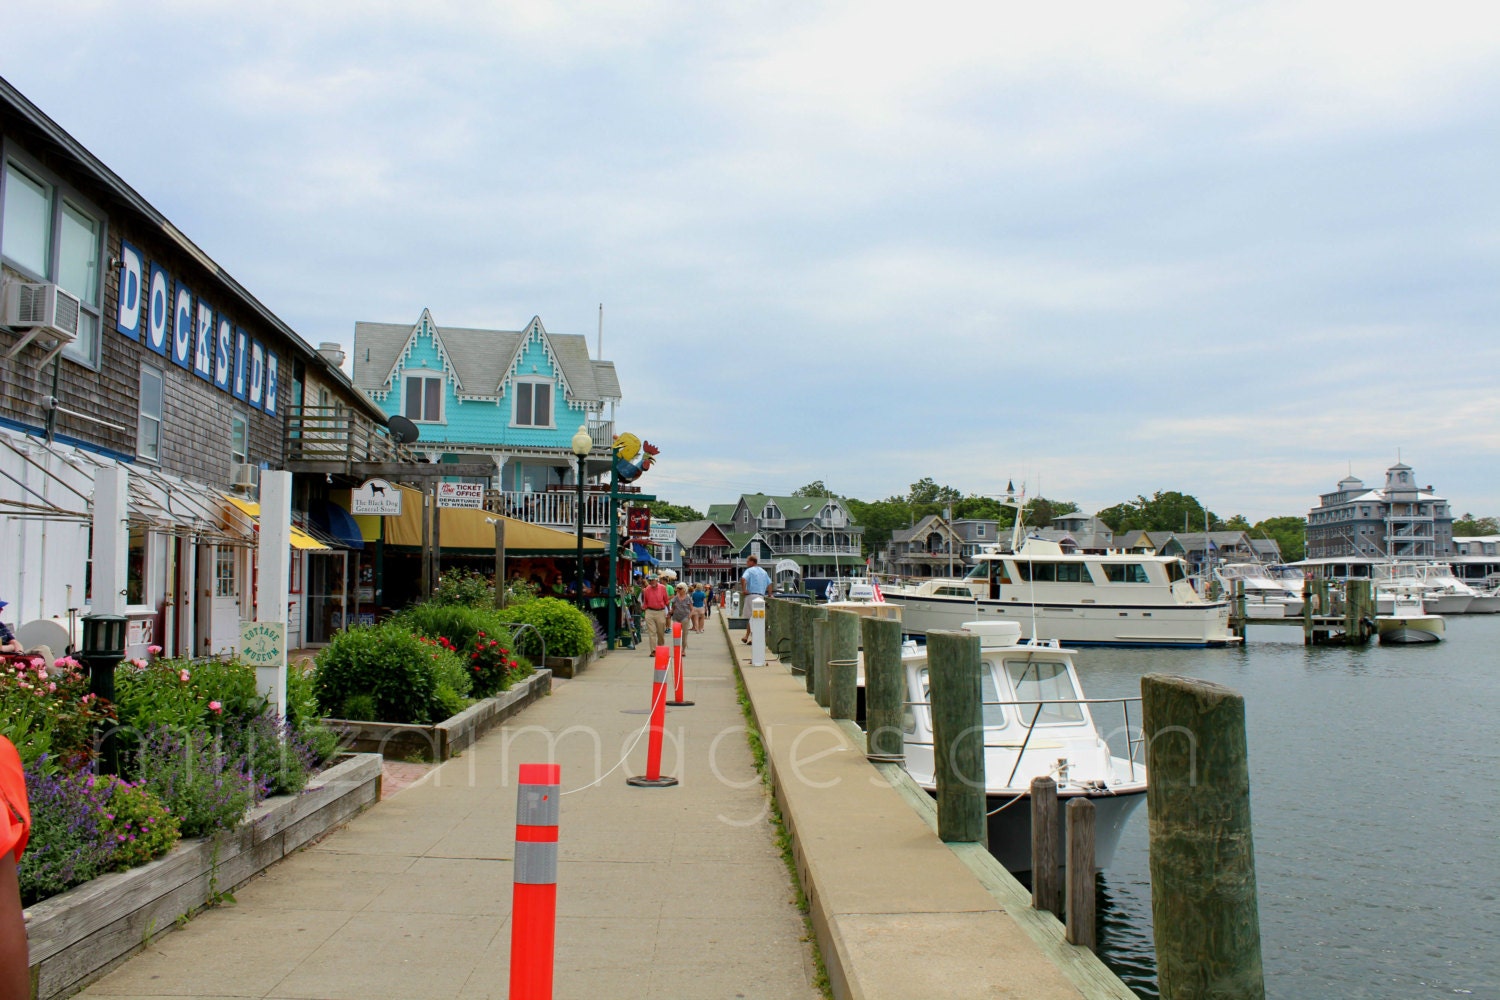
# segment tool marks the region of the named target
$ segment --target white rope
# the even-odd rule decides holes
[[[565,796],[574,792],[586,790],[599,784],[612,773],[623,766],[642,736],[649,731],[651,723],[648,715],[648,721],[636,733],[630,744],[625,750],[618,762],[606,772],[593,781],[577,788],[567,790],[560,793]],[[667,684],[663,683],[661,687],[663,700],[666,695]],[[653,698],[650,714],[654,715],[656,708],[656,702]]]

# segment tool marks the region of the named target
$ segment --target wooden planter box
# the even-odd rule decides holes
[[[589,654],[577,656],[547,656],[544,661],[545,665],[555,676],[563,678],[572,678],[583,672],[591,658]]]
[[[173,928],[175,920],[204,906],[215,893],[230,891],[286,855],[340,825],[379,800],[382,762],[378,755],[356,753],[313,776],[301,794],[269,798],[250,811],[243,825],[214,839],[184,840],[162,858],[131,870],[108,874],[38,903],[25,911],[34,999],[45,1000],[72,992],[146,945],[154,935]]]
[[[457,715],[435,725],[384,723],[354,720],[326,719],[325,724],[347,732],[346,741],[351,749],[403,760],[445,761],[466,749],[492,728],[514,715],[551,690],[552,671],[542,668],[504,692],[476,703]]]

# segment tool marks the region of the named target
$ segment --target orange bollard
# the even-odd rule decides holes
[[[672,638],[671,642],[673,667],[675,679],[675,692],[673,700],[667,701],[667,705],[675,707],[692,706],[694,702],[685,700],[684,689],[684,676],[682,642],[682,634],[683,630],[681,622],[672,622]]]
[[[519,768],[511,925],[510,1000],[552,1000],[556,914],[557,851],[560,798],[560,764],[521,764]]]
[[[627,784],[639,787],[668,787],[678,784],[677,778],[661,775],[660,768],[665,718],[669,647],[664,645],[656,647],[653,678],[652,699],[649,727],[647,775],[627,778]]]

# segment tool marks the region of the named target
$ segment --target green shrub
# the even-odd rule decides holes
[[[352,628],[339,633],[318,655],[314,686],[318,703],[329,715],[343,710],[353,697],[367,694],[373,702],[373,721],[425,724],[446,718],[456,695],[460,699],[469,692],[468,678],[455,652],[439,640],[414,635],[402,622],[394,620],[374,626]],[[438,698],[440,683],[449,690]]]
[[[115,842],[105,840],[100,831],[105,812],[101,793],[96,786],[97,779],[91,774],[56,773],[45,768],[45,760],[27,766],[25,776],[31,819],[30,842],[18,865],[17,875],[22,903],[28,905],[87,881],[110,869]]]
[[[335,710],[333,714],[343,719],[363,721],[375,721],[377,713],[374,698],[367,694],[354,694],[344,700],[342,708]]]
[[[235,660],[209,660],[161,659],[149,664],[137,660],[133,669],[126,663],[116,671],[116,704],[121,725],[143,731],[165,726],[181,729],[203,726],[216,727],[228,719],[249,720],[263,714],[269,702],[260,692],[254,666]]]
[[[418,634],[434,640],[445,640],[457,654],[469,682],[467,690],[454,683],[454,690],[478,698],[488,697],[509,686],[510,658],[513,654],[511,633],[504,623],[502,614],[493,609],[423,603],[402,611],[395,619]]]
[[[552,656],[579,656],[592,652],[594,644],[594,630],[589,617],[568,602],[555,598],[543,598],[520,603],[504,610],[504,617],[508,622],[529,624],[538,631],[545,642],[546,654]],[[535,634],[524,632],[517,635],[516,646],[528,657],[540,657],[543,649]]]
[[[443,573],[430,599],[430,603],[438,605],[454,605],[480,608],[493,607],[495,594],[493,586],[483,574],[463,569],[454,569]]]
[[[199,837],[220,830],[234,829],[266,786],[252,777],[247,761],[228,757],[222,742],[203,730],[179,731],[169,727],[141,732],[136,762],[140,783],[158,797],[177,819],[182,836]]]
[[[167,852],[180,840],[179,823],[158,797],[144,787],[126,782],[116,777],[102,776],[97,779],[96,791],[101,792],[104,812],[99,832],[105,841],[112,843],[111,865],[114,870],[125,870],[145,863]]]
[[[95,728],[114,722],[114,707],[88,693],[88,676],[72,658],[59,658],[53,670],[47,670],[42,660],[17,657],[0,663],[0,733],[16,746],[24,766],[38,764],[46,771],[83,769],[92,758]]]
[[[288,666],[287,681],[287,726],[305,741],[311,760],[311,765],[315,767],[329,761],[341,748],[341,734],[336,730],[323,724],[315,690],[313,661],[308,657]],[[357,718],[345,714],[343,718]]]

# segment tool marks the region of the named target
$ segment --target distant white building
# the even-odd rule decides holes
[[[1340,481],[1334,491],[1320,496],[1320,505],[1308,512],[1305,558],[1371,557],[1375,558],[1430,559],[1454,556],[1453,517],[1448,499],[1435,494],[1432,486],[1418,486],[1411,467],[1399,462],[1387,469],[1385,487],[1373,490],[1351,475]]]

